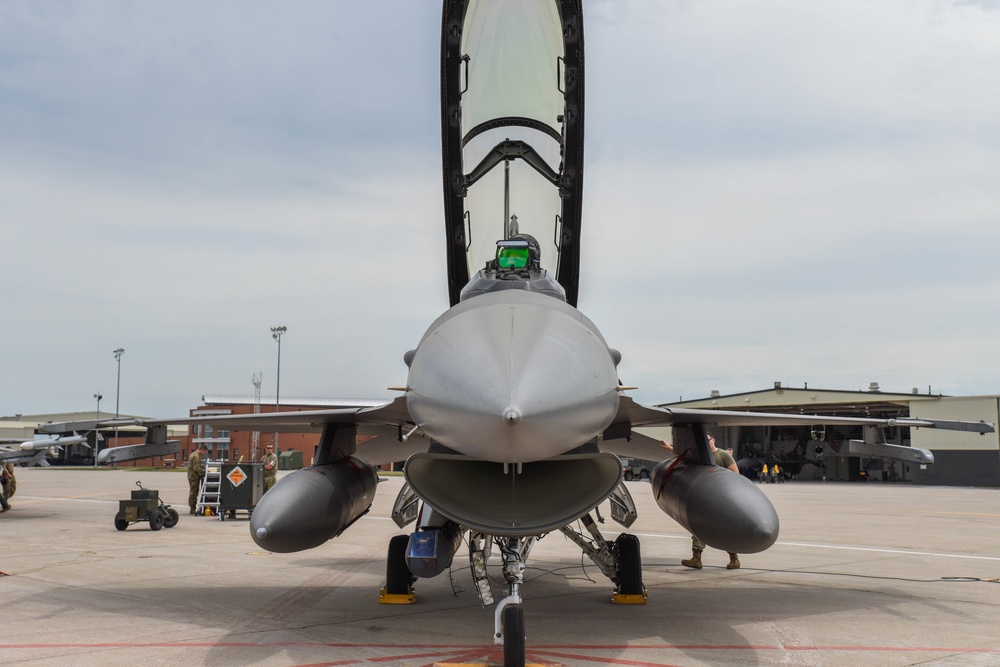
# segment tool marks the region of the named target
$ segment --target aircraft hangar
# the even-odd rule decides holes
[[[861,427],[824,429],[822,442],[813,439],[814,430],[802,427],[734,427],[713,429],[720,446],[731,448],[737,460],[763,463],[772,458],[789,463],[799,479],[838,481],[897,481],[925,485],[1000,487],[1000,433],[980,434],[924,428],[896,427],[885,434],[887,444],[930,450],[935,463],[928,465],[910,460],[853,452],[850,441],[864,439]],[[724,395],[715,390],[706,398],[660,404],[664,408],[676,407],[885,418],[907,417],[949,420],[1000,422],[1000,395],[958,397],[918,392],[900,393],[883,391],[873,382],[867,391],[835,390],[785,386],[777,381],[772,388]],[[125,465],[181,466],[191,448],[204,441],[209,447],[211,457],[230,459],[253,455],[252,433],[204,430],[188,433],[187,427],[171,428],[170,437],[182,441],[180,457],[137,461]],[[206,395],[190,415],[251,413],[257,400],[261,401],[257,410],[274,411],[274,399],[265,397]],[[2,436],[30,438],[40,422],[82,418],[82,413],[26,416],[0,423]],[[346,406],[363,407],[378,401],[288,398],[282,401],[282,410],[304,410]],[[302,462],[289,468],[308,464],[318,441],[317,434],[283,434],[280,452],[300,452]],[[56,455],[59,464],[92,463],[92,451],[78,445]],[[138,444],[142,436],[126,426],[119,431],[120,444]],[[638,429],[661,439],[670,439],[670,428]],[[261,441],[273,442],[274,433],[261,434]],[[106,439],[101,448],[115,445]]]
[[[1000,486],[1000,433],[981,434],[923,428],[898,427],[885,432],[886,443],[929,450],[933,453],[935,463],[927,465],[896,459],[851,453],[850,441],[863,438],[861,427],[828,427],[818,432],[802,427],[732,427],[713,429],[721,446],[732,447],[736,458],[773,456],[783,460],[800,455],[809,461],[822,461],[826,466],[810,464],[802,467],[802,472],[807,478],[851,481],[865,479],[912,482],[925,485]],[[709,397],[659,405],[666,408],[675,407],[885,418],[889,419],[903,417],[1000,423],[1000,395],[956,397],[914,391],[907,393],[884,392],[875,381],[864,391],[818,389],[807,387],[787,387],[776,381],[773,388],[726,395],[714,390]],[[813,439],[813,435],[825,435],[822,442]]]

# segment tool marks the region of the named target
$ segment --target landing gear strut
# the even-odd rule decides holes
[[[525,638],[523,609],[521,603],[520,588],[524,580],[525,563],[537,537],[525,538],[496,538],[496,543],[500,550],[503,563],[503,574],[509,595],[498,602],[495,615],[494,645],[504,645],[504,667],[525,667]]]
[[[498,538],[475,532],[469,532],[470,564],[477,591],[484,606],[494,605],[494,596],[486,569],[486,563],[490,555],[491,546],[495,543],[501,552],[503,575],[508,594],[498,602],[495,612],[494,644],[504,646],[504,667],[525,667],[525,626],[520,588],[524,580],[525,564],[531,549],[539,537],[513,538]]]
[[[616,586],[612,601],[617,604],[645,604],[648,595],[642,581],[642,571],[639,539],[633,534],[621,533],[612,544],[602,536],[590,514],[581,517],[580,521],[590,534],[589,538],[569,526],[562,527],[560,531],[579,546],[582,550]]]

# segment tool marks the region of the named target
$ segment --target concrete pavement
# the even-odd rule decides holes
[[[224,521],[187,515],[187,484],[184,472],[80,469],[18,469],[18,491],[0,524],[0,664],[23,667],[60,665],[89,666],[180,665],[289,667],[380,664],[395,667],[503,659],[491,642],[494,609],[483,609],[473,588],[465,550],[458,553],[452,575],[417,582],[417,605],[378,605],[376,596],[384,583],[386,542],[399,531],[388,517],[401,478],[391,476],[381,485],[372,511],[337,540],[297,555],[262,553],[250,539],[246,518]],[[781,516],[779,543],[763,554],[742,556],[743,568],[728,572],[724,552],[705,551],[705,570],[689,570],[678,563],[690,554],[690,538],[655,506],[647,482],[629,482],[640,516],[630,532],[640,535],[649,603],[643,607],[610,604],[611,584],[562,534],[548,534],[533,550],[524,590],[528,661],[542,664],[662,666],[669,665],[1000,665],[1000,495],[999,490],[858,483],[791,483],[763,486]],[[139,479],[182,513],[178,526],[154,532],[143,522],[120,532],[112,526],[119,499],[127,498]],[[605,536],[619,533],[605,504]],[[494,556],[490,572],[500,572]]]

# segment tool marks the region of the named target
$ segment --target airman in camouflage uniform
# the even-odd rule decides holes
[[[276,474],[279,466],[277,457],[274,451],[273,445],[265,445],[266,452],[262,459],[264,474],[264,483],[263,492],[265,493],[276,483]]]
[[[11,508],[6,499],[13,494],[15,483],[13,475],[13,467],[10,463],[0,464],[0,477],[2,477],[2,484],[0,484],[0,513],[6,512]]]
[[[722,467],[739,474],[739,470],[733,457],[727,450],[717,449],[714,436],[710,433],[705,434],[716,465]],[[701,570],[703,566],[701,558],[702,553],[707,545],[696,536],[692,534],[692,547],[693,551],[692,558],[680,561],[684,566]],[[741,565],[737,553],[728,552],[730,559],[727,569],[738,569]]]
[[[207,456],[207,444],[201,443],[195,451],[193,451],[189,457],[187,467],[187,473],[189,485],[189,498],[190,514],[195,514],[199,495],[205,475],[205,468],[203,459]]]
[[[5,473],[3,476],[3,487],[4,495],[9,499],[16,493],[16,478],[14,472],[14,465],[9,462],[4,464]]]

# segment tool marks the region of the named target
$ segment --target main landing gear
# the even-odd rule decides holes
[[[521,592],[527,560],[534,545],[544,536],[500,537],[469,530],[467,537],[471,570],[476,590],[484,607],[495,605],[493,643],[504,650],[504,667],[525,667],[526,639],[525,617]],[[568,524],[558,529],[582,550],[614,584],[613,604],[646,604],[647,594],[642,579],[642,568],[639,540],[634,534],[622,533],[610,542],[603,537],[595,521],[589,513],[579,519],[583,532]],[[390,541],[387,560],[386,585],[380,593],[379,602],[385,604],[413,604],[416,600],[413,585],[416,579],[405,562],[409,535],[397,535]],[[610,497],[612,518],[626,528],[630,527],[637,515],[633,501],[622,483]],[[499,551],[505,596],[496,601],[487,565],[494,546]]]
[[[414,604],[416,598],[413,586],[417,578],[411,572],[406,564],[405,555],[409,540],[409,535],[395,535],[390,541],[387,555],[386,586],[380,591],[379,604]]]

